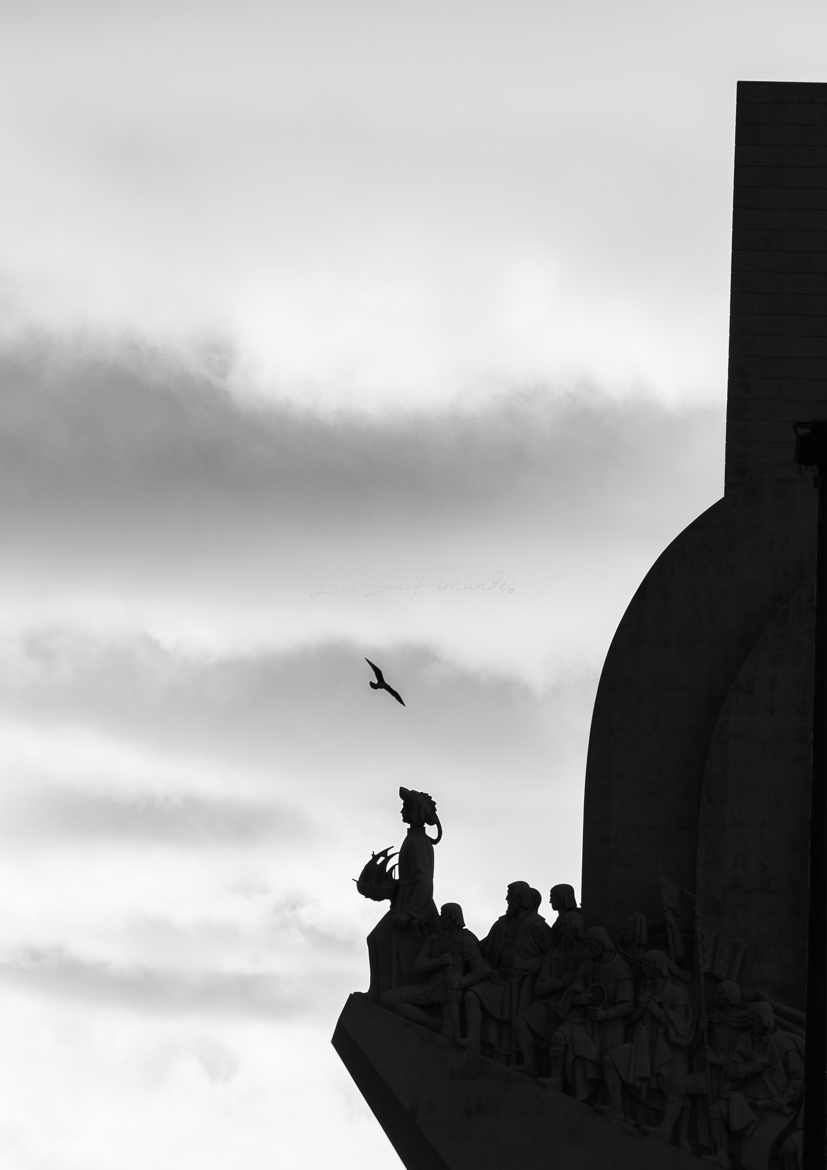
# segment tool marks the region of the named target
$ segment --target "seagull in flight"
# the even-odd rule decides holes
[[[370,665],[374,672],[377,680],[369,682],[370,689],[384,689],[390,693],[400,704],[405,705],[404,701],[398,692],[387,684],[380,668],[365,657],[365,661]]]

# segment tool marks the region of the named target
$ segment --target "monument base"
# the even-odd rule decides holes
[[[598,1114],[593,1109],[490,1060],[483,1059],[478,1070],[469,1070],[467,1053],[440,1036],[375,1004],[364,993],[351,994],[339,1019],[331,1042],[408,1170],[607,1170],[697,1170],[704,1163],[694,1156]]]

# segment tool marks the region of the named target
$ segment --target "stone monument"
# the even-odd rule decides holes
[[[701,1167],[702,1156],[737,1170],[794,1170],[801,1165],[807,955],[816,502],[812,479],[794,460],[794,424],[827,418],[827,85],[741,82],[737,92],[725,495],[678,536],[653,565],[626,610],[607,655],[593,711],[585,787],[582,909],[570,884],[554,885],[549,899],[558,919],[549,927],[526,883],[512,882],[506,912],[481,941],[464,929],[460,906],[449,903],[438,921],[432,899],[433,847],[420,840],[434,801],[412,793],[419,820],[409,858],[421,854],[414,919],[400,901],[385,851],[363,870],[366,896],[390,898],[391,908],[371,937],[371,991],[350,997],[333,1035],[336,1048],[409,1170],[508,1170]]]

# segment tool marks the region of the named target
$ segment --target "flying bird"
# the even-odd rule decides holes
[[[387,684],[380,668],[365,657],[365,661],[370,665],[374,672],[376,677],[376,682],[369,682],[370,689],[383,689],[389,692],[400,704],[405,705],[404,701],[398,692]]]

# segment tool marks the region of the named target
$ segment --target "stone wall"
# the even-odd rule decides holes
[[[656,917],[660,874],[695,892],[704,913],[745,938],[754,975],[775,998],[803,1007],[806,924],[806,811],[809,806],[809,738],[816,495],[810,475],[795,464],[793,422],[827,416],[827,85],[739,83],[737,112],[725,497],[680,534],[648,573],[620,623],[604,666],[593,714],[587,768],[584,820],[583,906],[586,916],[617,928],[637,909]]]
[[[827,84],[740,82],[738,87],[735,147],[726,472],[727,490],[753,477],[791,479],[797,474],[791,461],[788,440],[792,422],[803,418],[827,416]]]

